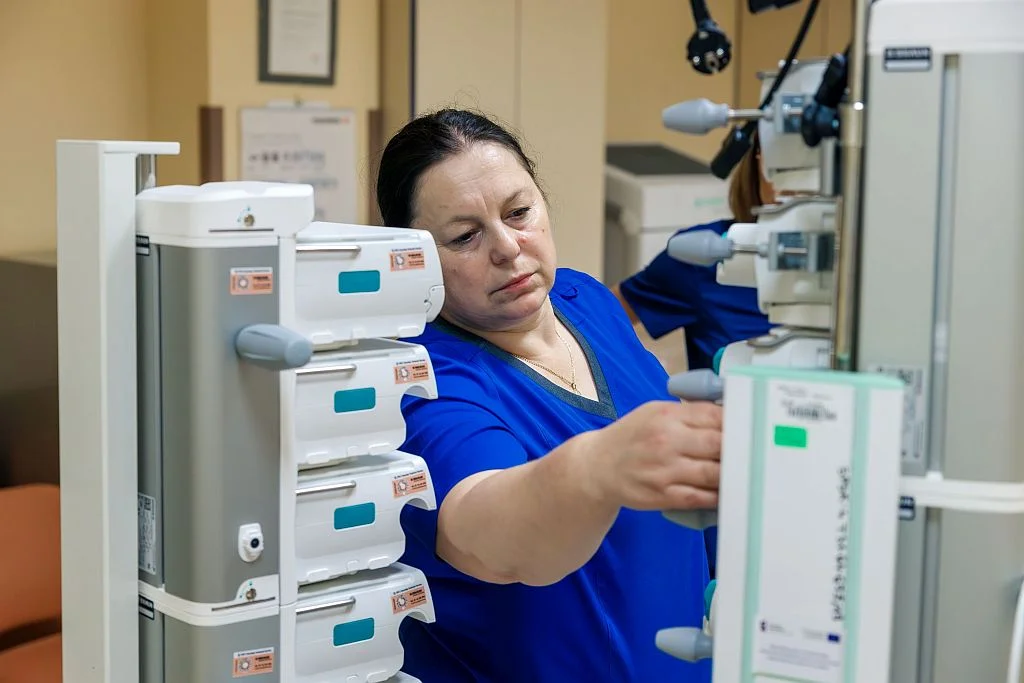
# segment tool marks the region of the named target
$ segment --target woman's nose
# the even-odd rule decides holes
[[[504,263],[514,259],[521,253],[521,247],[516,237],[516,231],[501,223],[494,232],[494,240],[492,246],[491,253],[492,261],[496,264]]]

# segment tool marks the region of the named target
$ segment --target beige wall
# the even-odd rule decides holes
[[[147,135],[147,118],[145,36],[142,30],[145,5],[139,0],[35,0],[0,2],[0,138],[4,144],[0,162],[0,253],[53,249],[55,242],[55,139],[60,138],[141,138]]]

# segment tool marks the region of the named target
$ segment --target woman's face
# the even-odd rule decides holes
[[[546,203],[539,189],[513,152],[498,144],[478,142],[466,150],[432,167],[421,176],[414,200],[413,227],[430,231],[438,246],[445,287],[445,302],[442,313],[445,318],[468,329],[483,331],[512,331],[530,324],[542,309],[554,280],[556,256]]]

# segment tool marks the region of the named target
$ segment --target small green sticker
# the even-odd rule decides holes
[[[778,425],[774,429],[774,445],[789,448],[806,448],[808,439],[806,428]]]

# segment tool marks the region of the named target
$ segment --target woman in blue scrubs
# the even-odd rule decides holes
[[[687,365],[689,369],[713,368],[716,353],[729,344],[763,335],[772,327],[766,315],[759,310],[757,289],[718,284],[716,277],[716,266],[691,265],[674,259],[664,250],[643,269],[612,289],[634,324],[640,323],[651,337],[656,339],[682,328],[685,333]],[[763,174],[758,137],[755,133],[752,147],[736,167],[730,179],[729,204],[734,218],[692,227],[686,231],[709,230],[723,236],[734,222],[755,223],[752,209],[776,201],[773,187]],[[712,577],[716,572],[717,527],[706,531],[706,541]]]
[[[708,566],[701,534],[669,523],[659,510],[704,508],[717,504],[721,431],[721,408],[711,404],[677,402],[666,391],[667,373],[641,344],[616,297],[593,277],[557,266],[545,196],[537,183],[535,168],[514,137],[488,119],[466,111],[446,110],[413,120],[390,140],[381,158],[376,194],[385,224],[430,230],[438,246],[447,294],[441,314],[416,341],[431,354],[440,397],[434,400],[409,397],[403,405],[408,437],[402,448],[426,459],[440,508],[434,512],[407,507],[402,517],[408,546],[402,561],[426,573],[435,604],[436,624],[404,620],[405,671],[426,683],[710,682],[710,663],[687,664],[655,649],[655,633],[664,627],[701,625]]]

